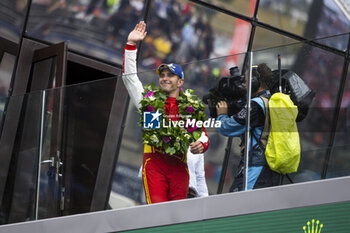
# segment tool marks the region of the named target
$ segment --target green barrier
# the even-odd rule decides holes
[[[231,232],[238,233],[281,233],[323,233],[327,232],[346,233],[350,233],[350,202],[343,203],[329,204],[324,205],[291,209],[252,214],[230,217],[180,224],[157,227],[128,231],[126,232],[150,232],[154,233],[159,232],[177,232],[187,232],[196,233],[194,232],[207,233]]]

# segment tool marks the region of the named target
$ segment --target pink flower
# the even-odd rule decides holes
[[[195,111],[193,107],[189,105],[188,107],[187,105],[186,112],[190,113],[194,113]]]
[[[148,112],[152,112],[156,110],[151,104],[149,107],[148,105],[146,111]]]
[[[195,124],[194,127],[188,126],[190,127],[186,127],[186,128],[190,133],[194,132],[197,128],[197,127]]]
[[[168,136],[163,136],[163,140],[165,143],[169,143],[170,141],[170,137]]]
[[[145,96],[145,98],[149,98],[149,97],[153,96],[153,91],[149,91]]]

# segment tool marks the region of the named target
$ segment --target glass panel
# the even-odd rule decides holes
[[[207,2],[217,6],[230,10],[237,13],[242,14],[249,16],[253,16],[256,3],[256,0],[250,0],[249,3],[245,0],[212,0]]]
[[[92,202],[101,195],[100,190],[94,191],[98,181],[112,175],[106,171],[107,167],[100,168],[101,157],[106,155],[108,150],[109,159],[104,158],[112,167],[116,159],[116,151],[118,140],[114,141],[109,137],[116,138],[108,132],[109,121],[122,121],[122,117],[116,118],[115,114],[111,116],[112,103],[117,104],[125,98],[114,97],[117,81],[116,77],[97,82],[92,82],[81,85],[73,85],[68,87],[52,89],[41,92],[33,92],[27,95],[11,97],[9,103],[9,110],[17,107],[22,110],[17,124],[19,124],[12,160],[6,191],[2,207],[2,222],[11,223],[87,212],[91,211]],[[107,190],[109,181],[103,188]],[[47,74],[42,70],[41,74]],[[105,140],[112,143],[107,144]],[[113,102],[115,98],[118,102]]]
[[[312,1],[306,1],[302,0],[294,1],[284,0],[280,1],[274,0],[261,0],[259,3],[258,17],[259,21],[269,24],[273,26],[296,34],[302,36],[304,32],[306,25],[308,21],[308,13],[311,6]]]
[[[260,2],[258,14],[259,21],[270,24],[271,25],[307,38],[308,39],[312,39],[330,36],[349,32],[350,25],[349,2],[340,0],[332,1],[308,1],[304,0],[292,1],[286,0],[282,1],[278,0],[261,0]],[[338,49],[338,44],[331,43],[330,47],[335,45]],[[345,46],[340,49],[345,50]]]
[[[58,135],[62,132],[58,129],[62,128],[60,120],[62,116],[62,112],[60,112],[60,105],[63,104],[62,99],[64,88],[58,88],[60,89],[55,89],[43,91],[43,107],[42,111],[43,117],[41,132],[43,138],[41,141],[41,148],[39,156],[40,161],[38,166],[40,166],[39,172],[40,172],[38,180],[39,180],[38,190],[39,196],[37,196],[36,219],[40,219],[60,216],[60,206],[62,187],[62,175],[63,171],[62,166],[62,159],[60,153],[58,153],[59,149],[59,140],[62,136]]]
[[[261,28],[257,26],[255,30],[255,32],[253,44],[253,50],[257,50],[261,49],[274,47],[286,45],[294,43],[295,43],[299,42],[293,39],[271,31]]]
[[[241,154],[241,149],[240,145],[242,140],[238,137],[234,137],[232,140],[230,156],[228,161],[226,173],[224,177],[224,183],[222,193],[226,193],[234,191],[233,190],[233,184],[239,171],[239,167],[241,159],[242,159]],[[225,137],[218,133],[210,137],[212,143],[214,143],[209,146],[220,147],[221,147],[220,156],[220,160],[218,160],[216,164],[217,168],[216,173],[214,173],[215,177],[215,179],[209,176],[208,177],[207,181],[209,184],[212,180],[216,181],[216,186],[218,182],[219,175],[223,176],[222,175],[222,174],[224,167],[224,157],[223,157],[225,153],[224,149],[226,148],[227,144],[226,145],[227,140],[223,141],[226,143],[221,143],[217,146],[216,142],[212,140],[216,140],[216,138],[221,137]],[[211,171],[210,167],[205,169],[207,173]],[[214,194],[217,192],[213,192],[210,194]],[[209,187],[213,185],[208,185]]]
[[[193,61],[241,53],[246,51],[248,41],[251,27],[249,23],[234,18],[211,9],[200,6],[184,0],[179,0],[171,4],[173,11],[170,15],[165,14],[163,9],[171,3],[164,1],[153,1],[150,9],[148,23],[148,33],[142,47],[141,59],[140,59],[142,67],[154,69],[158,67],[161,63],[169,63],[173,62],[182,64]]]
[[[45,91],[45,118],[43,131],[45,139],[42,144],[40,192],[38,211],[38,219],[87,212],[91,211],[93,199],[100,194],[96,194],[94,190],[97,184],[97,176],[108,177],[108,174],[103,173],[107,168],[100,168],[101,159],[103,152],[110,145],[105,145],[105,140],[107,133],[107,127],[110,117],[112,105],[117,80],[115,77],[97,82],[91,82],[80,85],[73,85],[66,87],[53,89]],[[113,159],[108,163],[113,165]],[[113,154],[109,155],[114,158]]]
[[[349,1],[336,0],[334,1],[323,1],[324,5],[322,8],[317,24],[313,24],[313,27],[317,28],[317,29],[313,38],[318,38],[323,37],[350,32],[350,14],[349,9],[350,5]],[[342,47],[342,51],[346,49],[346,43],[342,43],[345,44],[345,47]],[[347,39],[339,37],[338,39]],[[334,44],[338,47],[340,44]],[[310,38],[309,36],[308,34],[308,38]],[[314,1],[317,2],[319,1]]]
[[[9,173],[7,177],[7,180],[2,209],[5,222],[10,223],[32,220],[35,218],[35,209],[36,191],[37,179],[38,157],[40,150],[41,128],[41,114],[42,92],[34,92],[23,96],[14,96],[9,99],[7,116],[11,116],[11,120],[6,121],[12,124],[18,124],[18,127],[15,127],[17,134],[16,140],[11,146],[14,148],[11,154],[2,154],[3,158],[11,158]],[[23,110],[16,112],[15,108]]]
[[[232,56],[201,61],[182,65],[185,75],[185,79],[184,90],[188,88],[193,89],[198,97],[203,98],[208,95],[210,91],[214,88],[219,91],[217,87],[222,77],[226,77],[231,76],[229,69],[232,67],[237,66],[241,72],[243,69],[243,62],[246,55],[245,53]],[[210,196],[211,195],[216,194],[219,186],[220,177],[222,172],[222,167],[225,155],[225,149],[227,145],[228,138],[219,133],[215,127],[209,127],[207,131],[210,139],[210,145],[204,157],[205,163],[206,180]],[[230,160],[230,164],[227,169],[224,181],[223,192],[227,192],[232,183],[229,182],[233,180],[231,176],[235,171],[235,169],[231,166],[239,161],[232,161],[233,157],[239,158],[237,151],[239,147],[239,140],[234,139],[231,147]],[[213,110],[209,111],[209,106],[205,105],[207,119],[215,117],[211,114],[216,112],[214,103]],[[223,97],[214,96],[210,98],[214,102]],[[227,100],[229,97],[225,97]]]
[[[336,36],[328,37],[323,38],[315,40],[316,41],[319,43],[321,43],[331,47],[335,48],[339,50],[346,51],[347,47],[347,44],[349,40],[350,34],[348,33],[345,34]]]
[[[143,145],[142,132],[141,128],[137,123],[139,119],[139,115],[135,106],[130,102],[128,109],[127,117],[124,130],[120,149],[113,182],[112,186],[112,190],[109,202],[110,206],[114,209],[141,204],[145,204],[146,202],[142,181],[142,175],[140,169],[143,159]]]
[[[122,1],[67,1],[55,0],[53,1],[33,1],[32,3],[27,30],[27,34],[33,37],[53,43],[64,41],[69,41],[69,48],[97,58],[121,64],[122,63],[123,45],[125,43],[127,34],[141,18],[144,5],[144,0]]]
[[[334,141],[334,148],[331,154],[327,172],[327,177],[336,177],[350,175],[350,159],[349,155],[350,147],[349,140],[350,134],[349,136],[350,130],[350,113],[349,109],[350,105],[350,68],[348,68],[347,74],[347,78],[345,84],[344,91],[342,99],[340,113],[338,122],[337,129]]]
[[[316,94],[310,106],[306,117],[300,122],[298,122],[298,128],[301,146],[301,160],[298,173],[289,174],[294,182],[298,182],[310,180],[320,179],[326,154],[328,148],[331,132],[331,128],[336,101],[337,93],[338,92],[342,67],[344,60],[342,57],[318,48],[303,43],[263,50],[254,52],[253,64],[257,64],[265,62],[273,71],[278,68],[277,54],[281,54],[281,65],[282,69],[290,70],[296,73],[307,85],[313,89]]]
[[[349,110],[350,102],[350,68],[348,68],[342,99],[339,118],[337,127],[336,136],[334,143],[335,146],[345,146],[349,145],[349,141],[347,139],[350,132],[350,114]],[[340,63],[338,69],[340,69]]]
[[[118,104],[126,100],[115,94],[117,81],[116,77],[97,82],[92,82],[81,85],[73,85],[68,87],[52,89],[41,92],[35,92],[22,96],[11,97],[9,101],[9,109],[18,108],[18,116],[8,115],[14,118],[19,117],[18,123],[17,135],[13,153],[6,155],[12,160],[8,177],[7,184],[1,211],[1,223],[12,223],[87,212],[91,211],[92,202],[101,195],[101,190],[96,190],[97,182],[104,179],[108,180],[113,169],[109,167],[110,173],[106,172],[108,166],[100,168],[101,157],[106,155],[110,158],[103,158],[111,167],[116,161],[116,150],[118,141],[107,130],[118,131],[107,127],[111,121],[117,121],[121,126],[122,118],[111,114],[112,104]],[[106,185],[101,188],[108,190],[110,182],[106,181]]]
[[[327,178],[331,178],[345,176],[349,176],[350,174],[350,164],[349,153],[350,147],[347,143],[347,145],[341,146],[336,146],[333,148],[327,169],[327,173],[326,176]],[[338,138],[334,139],[337,140]]]
[[[29,1],[25,0],[2,0],[0,3],[0,37],[2,37],[12,41],[16,43],[19,43],[20,37],[22,32],[22,28],[24,23],[27,7]]]
[[[67,215],[79,213],[83,213],[91,211],[93,203],[101,194],[103,199],[103,190],[95,190],[97,186],[107,190],[107,186],[100,187],[100,177],[104,177],[104,180],[108,180],[110,175],[108,167],[114,164],[116,157],[115,147],[118,142],[115,138],[119,135],[108,134],[109,130],[116,133],[119,129],[108,128],[109,122],[123,119],[118,119],[111,113],[112,105],[125,100],[120,97],[117,102],[114,102],[117,80],[116,78],[103,79],[104,80],[69,86],[62,89],[54,89],[52,94],[55,97],[60,96],[61,101],[63,101],[63,107],[57,106],[52,109],[56,111],[56,118],[52,120],[52,127],[47,129],[53,135],[57,135],[57,139],[51,144],[49,150],[57,149],[61,152],[53,151],[51,153],[59,154],[62,162],[62,184],[61,188],[64,188],[64,208],[61,215]],[[106,164],[107,161],[108,166],[104,167],[99,164]],[[62,115],[62,121],[58,118]],[[106,159],[106,151],[109,152]]]

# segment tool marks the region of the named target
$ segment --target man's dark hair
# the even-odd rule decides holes
[[[258,65],[257,70],[259,74],[260,78],[260,86],[265,89],[270,89],[271,85],[273,81],[273,74],[271,70],[266,64],[267,63],[262,63]]]

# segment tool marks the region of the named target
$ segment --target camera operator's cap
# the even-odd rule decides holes
[[[181,66],[178,65],[174,63],[170,63],[172,64],[161,64],[156,71],[159,76],[161,72],[165,69],[169,69],[173,74],[177,75],[182,79],[184,79],[184,74],[182,69]]]

